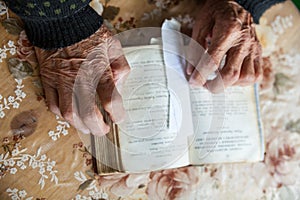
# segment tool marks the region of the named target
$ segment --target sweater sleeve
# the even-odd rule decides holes
[[[102,17],[92,8],[88,5],[91,0],[4,0],[6,4],[15,14],[19,16],[24,23],[26,33],[30,42],[35,46],[45,49],[54,49],[69,46],[89,37],[99,29],[103,21]]]
[[[236,0],[236,2],[240,4],[242,6],[249,12],[250,12],[254,20],[254,22],[258,24],[259,22],[260,17],[262,16],[264,12],[272,6],[276,4],[276,3],[280,3],[286,1],[284,0]]]

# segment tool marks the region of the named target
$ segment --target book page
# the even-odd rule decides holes
[[[236,87],[227,88],[224,94],[212,94],[204,88],[190,90],[191,96],[191,103],[193,114],[193,121],[195,133],[194,137],[190,139],[191,146],[190,151],[190,159],[192,164],[216,163],[227,162],[245,162],[258,161],[263,158],[263,142],[257,107],[257,103],[255,93],[255,86],[243,87]]]
[[[136,172],[149,171],[167,168],[174,168],[188,165],[188,144],[187,135],[180,132],[181,128],[180,119],[176,118],[178,110],[180,110],[180,106],[175,100],[176,98],[174,93],[169,91],[166,75],[166,68],[164,64],[161,47],[158,45],[148,45],[150,46],[132,47],[123,48],[127,60],[131,68],[131,71],[123,87],[119,89],[121,92],[126,113],[126,119],[120,124],[118,124],[119,130],[119,137],[122,163],[125,171]]]

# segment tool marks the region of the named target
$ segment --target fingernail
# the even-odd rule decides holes
[[[188,65],[186,72],[187,70],[187,75],[191,75],[193,71],[193,68],[189,66]]]

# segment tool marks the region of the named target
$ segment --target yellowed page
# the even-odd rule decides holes
[[[124,49],[125,54],[131,68],[131,72],[122,88],[119,88],[122,94],[124,106],[127,114],[125,121],[118,125],[122,163],[125,171],[136,172],[157,170],[158,169],[179,167],[188,165],[188,143],[187,136],[181,132],[182,128],[176,117],[178,108],[179,110],[181,105],[171,103],[174,101],[174,93],[169,91],[166,75],[166,66],[164,65],[162,51],[160,45],[148,45],[150,46],[130,47]],[[188,94],[188,90],[185,92]]]
[[[260,161],[263,157],[263,140],[259,116],[259,111],[257,105],[258,100],[256,98],[254,85],[247,87],[233,87],[226,89],[225,93],[216,95],[209,92],[205,89],[190,89],[193,115],[193,121],[195,133],[195,136],[190,139],[191,146],[190,151],[190,159],[192,164],[214,163],[231,162],[245,162]]]

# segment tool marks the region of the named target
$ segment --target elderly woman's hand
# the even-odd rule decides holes
[[[189,80],[190,84],[197,86],[206,86],[210,91],[217,92],[231,85],[249,85],[260,80],[262,76],[262,64],[261,47],[257,39],[251,15],[234,1],[222,0],[206,0],[197,12],[197,17],[193,29],[192,38],[202,45],[204,49],[201,53],[196,52],[190,49],[190,54],[202,54],[197,56],[191,56],[193,61],[187,66],[187,74],[190,75]],[[208,76],[218,70],[217,77],[212,80],[208,80]],[[223,67],[220,67],[221,61],[225,58],[225,63]]]
[[[124,111],[121,97],[115,87],[115,83],[127,74],[129,67],[127,61],[123,55],[121,46],[118,40],[113,39],[111,34],[103,25],[97,32],[88,38],[80,42],[70,46],[56,50],[43,50],[36,47],[36,52],[40,68],[41,78],[45,93],[47,103],[50,110],[54,113],[63,117],[76,128],[84,133],[92,133],[99,136],[106,134],[109,130],[109,126],[105,123],[102,115],[96,104],[96,94],[98,94],[101,103],[103,107],[109,114],[112,120],[116,122],[122,119]]]

